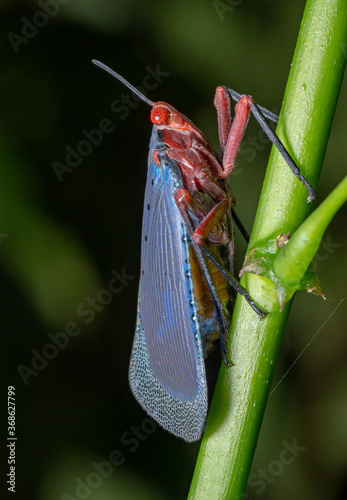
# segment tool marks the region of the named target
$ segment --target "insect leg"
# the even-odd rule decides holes
[[[307,204],[315,199],[315,192],[313,188],[303,175],[302,177],[299,169],[283,144],[275,133],[271,128],[262,114],[260,110],[257,105],[253,102],[250,103],[251,110],[253,114],[257,120],[259,124],[265,133],[271,141],[276,147],[286,162],[293,173],[302,184],[308,189],[309,195],[307,199]]]
[[[224,277],[230,285],[235,291],[244,297],[251,307],[260,317],[262,319],[268,314],[257,306],[244,287],[232,276],[224,268],[205,246],[200,248],[202,252],[218,270]]]
[[[277,123],[279,118],[276,114],[263,107],[259,106],[258,107],[259,109],[265,118],[269,119],[269,120],[274,122]],[[227,88],[227,90],[230,96],[237,102],[241,99],[242,95],[233,90],[229,88]]]
[[[205,259],[202,252],[203,247],[198,246],[195,242],[193,238],[194,229],[190,219],[188,213],[184,212],[182,216],[183,221],[187,229],[188,234],[190,238],[197,256],[202,271],[206,280],[217,315],[218,320],[220,327],[221,355],[222,354],[224,364],[229,367],[232,366],[232,362],[228,358],[229,351],[227,346],[229,325],[224,314],[224,308],[214,284]]]
[[[237,107],[242,98],[247,98],[249,106],[252,113],[267,136],[274,145],[275,145],[293,173],[302,184],[307,188],[309,195],[307,199],[307,204],[315,199],[315,192],[313,188],[304,176],[302,176],[299,169],[283,144],[267,122],[266,118],[277,123],[279,117],[262,107],[258,106],[250,96],[242,96],[231,89],[227,89],[223,87],[234,100],[238,101]],[[236,117],[236,107],[235,109],[235,119]]]
[[[229,202],[227,198],[223,199],[218,203],[207,213],[187,190],[179,187],[174,193],[174,200],[183,218],[186,218],[189,208],[200,221],[201,221],[194,231],[193,230],[192,238],[195,243],[200,246],[202,245],[204,239],[208,237],[212,230],[216,227],[227,211],[229,207]],[[217,239],[216,243],[222,244],[227,242],[227,235],[220,230],[220,234],[214,235],[215,239]],[[213,235],[210,236],[213,240]]]
[[[214,103],[217,111],[218,125],[218,130],[221,152],[223,156],[227,143],[231,127],[231,111],[230,98],[227,92],[223,91],[223,87],[218,87],[215,94]]]
[[[241,96],[235,107],[235,116],[231,125],[230,110],[230,98],[226,88],[224,87],[218,87],[216,91],[214,103],[217,109],[218,119],[218,125],[220,137],[220,142],[223,155],[223,172],[219,177],[224,179],[229,176],[234,167],[236,157],[238,153],[245,130],[247,126],[250,114],[250,107],[247,96]],[[229,113],[229,118],[228,120],[227,113]]]
[[[249,243],[250,238],[249,234],[238,216],[233,208],[231,207],[232,218],[235,222],[241,233],[247,243]]]

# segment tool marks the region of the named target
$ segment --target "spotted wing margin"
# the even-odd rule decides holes
[[[161,153],[160,168],[152,160],[149,166],[146,190],[143,223],[141,270],[137,323],[129,373],[130,386],[136,398],[144,409],[164,428],[175,435],[187,441],[194,441],[199,439],[203,430],[207,412],[207,392],[205,370],[199,327],[196,321],[196,306],[192,281],[189,271],[189,251],[186,230],[172,196],[175,189],[183,185],[178,168]]]

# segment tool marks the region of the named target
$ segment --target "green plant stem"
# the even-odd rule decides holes
[[[241,281],[259,305],[270,312],[262,322],[241,297],[237,297],[232,320],[230,353],[234,366],[229,369],[222,366],[219,376],[189,495],[189,499],[210,500],[241,499],[245,489],[263,415],[291,303],[280,312],[274,285],[267,280],[258,276],[245,274]],[[302,173],[315,188],[317,185],[346,62],[347,42],[347,2],[343,0],[308,0],[306,6],[282,107],[277,133],[299,166]],[[288,232],[292,234],[312,210],[312,205],[306,205],[307,190],[298,182],[275,149],[273,147],[251,238],[249,248],[256,246],[257,242]]]
[[[321,240],[328,225],[336,213],[347,200],[347,175],[321,204],[301,225],[290,239],[287,245],[283,248],[274,261],[274,270],[278,278],[289,284],[296,284],[303,278],[306,271],[320,245]]]

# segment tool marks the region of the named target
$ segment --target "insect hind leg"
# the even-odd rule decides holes
[[[232,288],[238,293],[244,297],[251,307],[258,315],[262,320],[268,313],[264,311],[258,306],[256,304],[247,291],[237,280],[230,275],[210,252],[204,247],[202,247],[201,250],[203,254],[207,257],[224,277]]]
[[[204,275],[216,312],[220,328],[221,354],[225,365],[229,367],[232,366],[232,362],[228,358],[229,351],[227,346],[228,342],[228,338],[229,324],[224,313],[224,307],[221,301],[212,278],[205,259],[202,252],[203,247],[196,244],[193,238],[194,230],[193,226],[189,217],[188,212],[184,211],[181,215],[197,257],[202,271]]]

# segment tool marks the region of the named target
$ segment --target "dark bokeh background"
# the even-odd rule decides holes
[[[64,498],[123,499],[173,499],[186,498],[199,445],[188,445],[154,427],[129,392],[127,373],[135,322],[140,255],[141,218],[150,130],[149,108],[132,100],[125,110],[117,112],[114,101],[129,91],[89,62],[95,57],[110,65],[137,86],[155,67],[166,73],[148,93],[150,100],[167,100],[188,116],[218,145],[213,95],[216,85],[223,84],[253,95],[261,105],[279,111],[305,1],[278,2],[274,0],[208,1],[70,0],[14,1],[1,1],[0,144],[0,225],[2,377],[3,416],[6,412],[6,386],[16,387],[17,433],[16,498],[51,500]],[[270,397],[247,491],[250,499],[340,499],[347,493],[347,343],[346,328],[347,266],[346,207],[330,225],[314,264],[319,272],[328,301],[301,293],[295,299],[273,385],[286,376]],[[230,185],[238,201],[238,212],[247,227],[251,227],[270,148],[258,141],[258,125],[251,123]],[[318,192],[318,204],[344,176],[347,152],[346,129],[347,89],[344,84],[337,110]],[[60,183],[51,163],[66,164],[67,147],[74,149],[85,139],[83,132],[99,128],[105,118],[110,129],[70,172],[63,172]],[[114,271],[128,276],[114,295],[105,293]],[[104,461],[118,451],[119,464],[110,476]],[[66,345],[55,351],[48,347],[54,336]],[[244,246],[240,239],[237,265],[241,265]],[[49,18],[42,17],[43,5],[51,7]],[[2,484],[9,468],[1,468]],[[2,431],[5,442],[7,424],[3,421]],[[57,335],[67,330],[78,335]],[[43,353],[53,359],[38,358]]]

